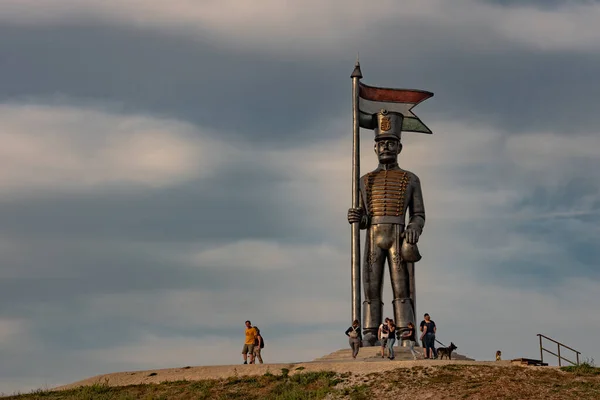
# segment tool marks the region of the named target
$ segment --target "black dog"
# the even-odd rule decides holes
[[[451,342],[450,346],[448,347],[444,347],[436,349],[440,360],[445,356],[449,359],[451,360],[451,355],[452,351],[456,350],[458,346],[456,346]]]

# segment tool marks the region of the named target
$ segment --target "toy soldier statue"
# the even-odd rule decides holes
[[[360,82],[362,74],[358,60],[352,74],[353,118],[352,197],[352,207],[348,212],[348,220],[352,226],[351,257],[352,299],[352,320],[361,319],[360,244],[360,229],[366,229],[366,239],[362,273],[364,289],[363,316],[364,341],[366,345],[374,345],[377,340],[377,332],[383,317],[383,304],[382,300],[384,268],[387,259],[392,283],[394,318],[396,322],[398,339],[411,321],[415,326],[415,294],[414,263],[421,259],[417,246],[425,221],[425,211],[419,178],[411,172],[401,169],[398,165],[398,156],[402,150],[401,135],[403,131],[431,134],[431,130],[411,111],[416,105],[434,95],[430,92],[410,89],[396,89],[368,86]],[[360,178],[360,127],[373,130],[375,134],[375,152],[379,160],[378,168]]]
[[[382,110],[376,115],[377,121],[374,150],[379,160],[379,166],[373,171],[360,178],[361,207],[348,210],[348,222],[353,223],[359,222],[360,229],[367,229],[364,259],[363,279],[365,300],[363,304],[365,340],[373,344],[377,337],[377,331],[382,320],[383,304],[382,299],[384,264],[388,261],[392,285],[394,317],[400,332],[411,322],[415,323],[414,309],[410,291],[411,278],[407,264],[421,259],[416,246],[425,224],[425,211],[419,178],[411,172],[401,169],[398,164],[398,156],[402,149],[401,134],[403,114]],[[407,209],[410,214],[406,225],[406,215]]]

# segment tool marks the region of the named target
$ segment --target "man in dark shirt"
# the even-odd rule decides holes
[[[437,359],[437,351],[435,348],[435,339],[436,327],[435,322],[431,320],[429,314],[425,312],[424,316],[424,320],[420,322],[421,339],[424,351],[424,356],[426,359],[429,358]]]

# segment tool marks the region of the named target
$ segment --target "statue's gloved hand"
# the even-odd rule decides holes
[[[363,216],[363,210],[360,208],[351,208],[349,209],[348,210],[348,221],[350,224],[355,223],[360,223]]]
[[[420,231],[410,226],[408,226],[405,231],[404,234],[405,239],[407,243],[411,244],[415,244],[419,241]]]

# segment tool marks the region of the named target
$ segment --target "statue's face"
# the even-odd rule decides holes
[[[384,139],[375,142],[375,151],[378,157],[380,163],[386,164],[387,163],[393,163],[397,162],[397,155],[401,152],[402,146],[397,139]]]

